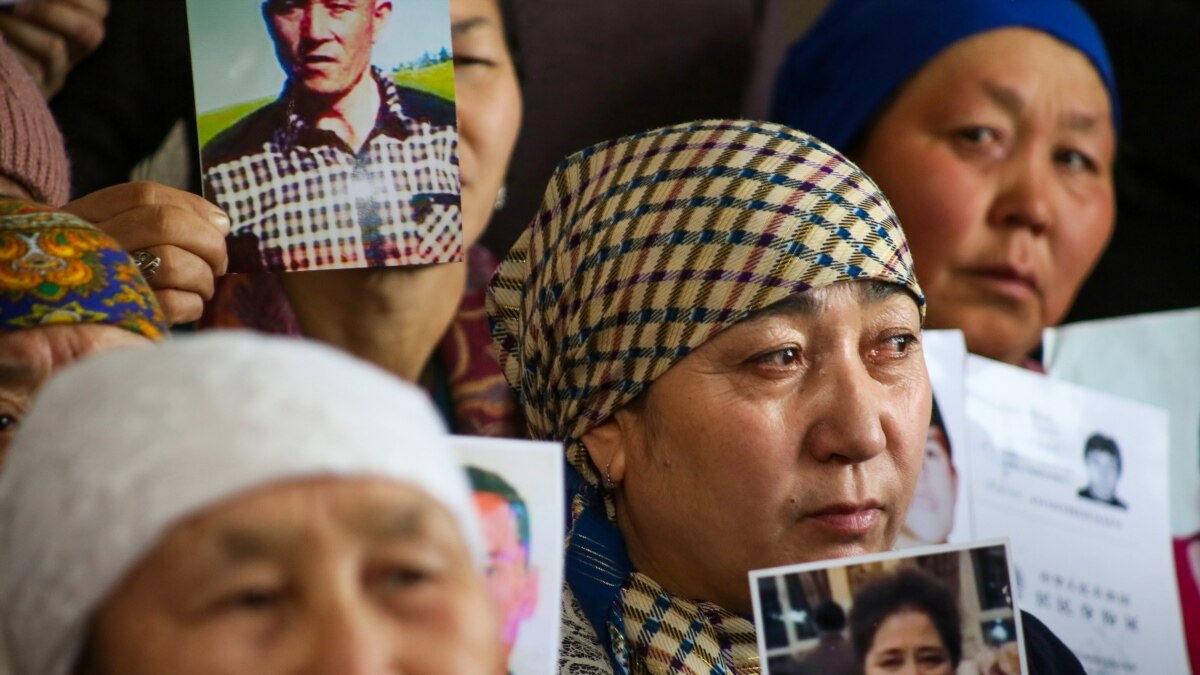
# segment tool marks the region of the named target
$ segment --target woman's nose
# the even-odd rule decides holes
[[[394,637],[385,633],[383,618],[379,617],[366,599],[342,598],[336,601],[312,608],[306,621],[309,625],[307,645],[302,666],[296,671],[305,675],[381,675],[392,672],[389,668],[395,659],[400,646]]]
[[[1027,228],[1040,236],[1053,226],[1056,215],[1053,200],[1053,192],[1056,188],[1056,180],[1052,158],[1048,150],[1037,148],[1026,148],[1011,156],[998,174],[999,183],[989,218],[993,226],[1012,228]]]
[[[888,447],[882,419],[884,410],[882,385],[872,377],[857,354],[847,355],[825,362],[816,374],[817,386],[814,397],[809,397],[804,405],[811,405],[815,416],[804,439],[804,450],[819,461],[863,462],[883,452]]]

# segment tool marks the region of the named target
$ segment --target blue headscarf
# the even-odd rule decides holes
[[[814,135],[844,152],[851,148],[900,86],[927,62],[959,40],[990,30],[1011,27],[1024,27],[1045,32],[1082,52],[1096,68],[1108,91],[1115,127],[1119,121],[1118,98],[1113,70],[1100,33],[1086,12],[1071,0],[834,0],[809,33],[791,48],[775,83],[772,119]]]

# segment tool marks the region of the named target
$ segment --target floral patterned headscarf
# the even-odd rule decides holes
[[[164,316],[152,291],[129,256],[119,244],[98,228],[70,214],[22,200],[0,200],[0,332],[21,330],[60,324],[96,324],[117,326],[153,340],[160,340],[168,331]]]

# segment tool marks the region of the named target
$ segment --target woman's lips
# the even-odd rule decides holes
[[[968,274],[990,289],[999,293],[1021,299],[1032,297],[1038,293],[1038,283],[1036,275],[1031,271],[1008,265],[976,268],[968,270]]]
[[[864,503],[842,503],[830,505],[808,513],[804,519],[820,526],[829,531],[836,534],[851,536],[856,536],[865,534],[872,530],[880,521],[883,511],[882,506],[874,502]]]

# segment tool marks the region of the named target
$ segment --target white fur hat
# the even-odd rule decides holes
[[[424,392],[348,355],[308,342],[238,333],[218,333],[177,339],[163,345],[101,354],[63,371],[44,387],[14,441],[0,483],[0,620],[16,674],[67,675],[79,657],[92,613],[175,522],[258,486],[316,475],[378,476],[419,487],[444,504],[460,524],[478,563],[483,552],[465,474],[457,464],[444,424]]]

